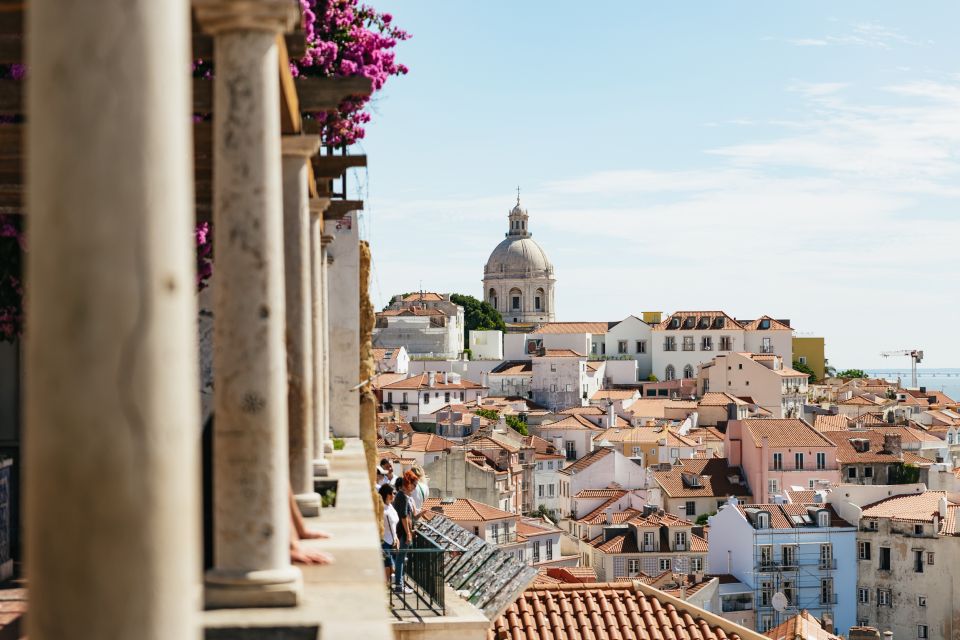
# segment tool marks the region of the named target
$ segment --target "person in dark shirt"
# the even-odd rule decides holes
[[[408,472],[396,480],[397,494],[393,504],[398,516],[397,535],[399,546],[395,562],[394,579],[394,588],[397,593],[412,593],[412,589],[405,586],[403,582],[406,554],[403,550],[411,546],[413,538],[413,515],[414,507],[411,495],[416,487],[417,481],[416,476]]]

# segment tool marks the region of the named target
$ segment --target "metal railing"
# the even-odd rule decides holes
[[[818,568],[821,570],[831,570],[837,568],[837,562],[836,558],[820,558],[818,564]]]
[[[503,544],[512,543],[517,541],[517,536],[516,532],[512,532],[500,533],[499,532],[492,535],[491,540],[494,544]]]
[[[438,616],[445,616],[445,588],[444,579],[446,563],[446,551],[436,546],[419,533],[415,533],[413,545],[408,548],[393,552],[395,559],[402,554],[404,566],[404,584],[412,593],[406,593],[404,589],[398,590],[391,585],[390,608],[398,619],[403,619],[402,612],[407,612],[417,617],[425,612]]]
[[[684,343],[682,346],[683,351],[695,351],[695,344],[693,343]]]
[[[761,345],[760,352],[762,354],[772,354],[774,353],[774,349],[773,345]]]

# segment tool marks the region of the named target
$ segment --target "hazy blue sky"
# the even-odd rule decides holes
[[[830,360],[839,367],[907,366],[907,360],[884,361],[879,350],[925,348],[928,366],[960,366],[960,258],[960,3],[954,2],[549,2],[375,1],[414,36],[397,50],[410,75],[393,79],[374,103],[374,120],[362,145],[371,165],[353,181],[368,202],[362,226],[374,249],[374,304],[381,307],[391,294],[418,288],[480,295],[483,264],[505,232],[517,185],[531,216],[530,229],[556,266],[558,318],[562,320],[615,320],[647,310],[722,309],[741,319],[764,313],[791,320],[796,330],[825,336]]]

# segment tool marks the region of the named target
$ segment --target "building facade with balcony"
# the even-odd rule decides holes
[[[946,638],[954,640],[960,636],[960,627],[957,623],[957,595],[960,591],[960,581],[956,569],[960,560],[960,529],[958,525],[960,505],[950,501],[946,492],[927,491],[917,494],[897,495],[863,506],[857,534],[856,564],[858,573],[856,589],[856,623],[893,631],[894,638]]]
[[[837,458],[837,445],[800,419],[748,419],[728,422],[724,446],[729,465],[740,466],[744,473],[755,500],[759,503],[771,502],[773,496],[782,490],[797,486],[809,489],[816,489],[841,480]]]
[[[857,577],[855,554],[856,527],[840,517],[831,505],[822,503],[798,504],[759,504],[744,506],[732,498],[717,514],[709,518],[710,530],[709,563],[714,570],[728,573],[753,590],[757,632],[765,632],[805,609],[818,617],[832,616],[838,633],[845,634],[856,621],[855,589]],[[774,609],[774,596],[779,593],[785,598],[786,607],[781,610]]]
[[[431,414],[452,404],[461,404],[474,401],[485,396],[488,389],[483,385],[462,377],[459,373],[428,371],[421,374],[408,377],[382,386],[380,392],[385,410],[397,410],[408,421],[419,421],[419,416]]]
[[[779,355],[787,362],[792,362],[792,331],[787,323],[765,316],[753,321],[739,321],[722,311],[678,311],[652,327],[651,339],[652,349],[652,373],[660,380],[670,380],[695,377],[699,366],[711,360],[714,355],[731,352],[744,352]]]
[[[744,352],[738,353],[719,354],[701,367],[697,377],[700,395],[715,392],[725,393],[733,396],[751,398],[754,404],[767,411],[775,418],[790,418],[801,417],[808,390],[808,376],[785,365],[785,360],[780,356],[773,354],[756,354]]]

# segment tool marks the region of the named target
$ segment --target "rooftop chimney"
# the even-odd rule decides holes
[[[902,459],[902,438],[900,434],[886,433],[888,434],[884,434],[884,451],[889,453]]]
[[[606,419],[606,428],[614,428],[616,425],[616,415],[614,410],[614,406],[612,402],[608,403]]]
[[[449,383],[449,375],[447,371],[443,372],[443,376],[442,381],[444,385],[450,384]]]
[[[944,519],[947,517],[948,503],[946,496],[941,496],[938,502],[938,512],[941,518]]]
[[[431,388],[435,387],[435,376],[434,372],[427,370],[429,371],[426,371],[428,382],[428,387]]]
[[[885,630],[882,635],[884,640],[893,640],[893,632],[890,630]]]

